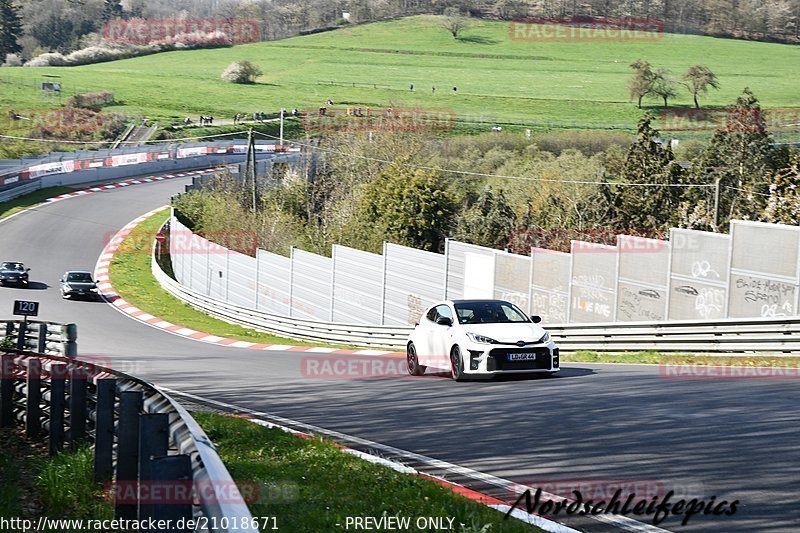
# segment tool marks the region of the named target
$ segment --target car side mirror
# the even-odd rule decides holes
[[[438,325],[448,326],[449,327],[453,325],[452,319],[451,319],[447,317],[438,317],[436,321]]]
[[[530,317],[530,321],[533,323],[539,323],[543,320],[542,319],[541,317],[537,315],[534,315]]]
[[[25,271],[28,272],[32,269],[29,268],[26,268]]]

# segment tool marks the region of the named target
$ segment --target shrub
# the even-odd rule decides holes
[[[13,67],[22,66],[22,61],[19,55],[12,53],[6,54],[5,63],[1,66],[9,67]]]
[[[259,67],[248,61],[238,61],[229,65],[222,74],[222,79],[230,83],[243,84],[250,84],[255,83],[255,79],[263,73]]]
[[[25,64],[25,66],[32,67],[61,66],[66,66],[68,63],[66,59],[62,54],[56,52],[54,53],[44,53],[32,59]]]
[[[102,106],[108,105],[114,102],[114,94],[110,91],[100,91],[102,92],[90,93],[82,93],[74,95],[66,100],[66,106],[70,107],[90,109],[98,112]]]

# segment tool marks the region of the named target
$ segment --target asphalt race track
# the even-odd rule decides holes
[[[454,383],[444,377],[365,379],[325,379],[309,374],[309,358],[320,354],[224,348],[178,337],[126,317],[108,304],[61,300],[57,281],[67,269],[93,270],[106,238],[134,218],[165,203],[189,181],[181,179],[101,192],[46,205],[0,223],[0,260],[21,260],[32,269],[30,289],[0,288],[0,317],[10,317],[14,298],[41,301],[40,319],[79,324],[79,354],[109,357],[113,366],[151,380],[158,385],[278,415],[439,459],[528,485],[549,487],[554,481],[592,482],[591,487],[636,486],[655,494],[675,490],[677,494],[740,501],[735,516],[694,516],[684,528],[675,516],[659,525],[671,531],[800,531],[800,388],[796,379],[699,380],[665,379],[657,367],[630,365],[569,364],[557,379],[511,379],[489,382]]]

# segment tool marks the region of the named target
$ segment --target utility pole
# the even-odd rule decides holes
[[[247,184],[247,180],[251,179],[252,204],[251,209],[254,214],[256,210],[257,189],[256,172],[255,144],[254,142],[253,129],[250,128],[248,132],[248,145],[246,155],[245,173],[244,183]]]

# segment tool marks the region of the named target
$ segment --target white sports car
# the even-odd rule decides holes
[[[469,376],[488,376],[504,373],[540,373],[552,375],[559,371],[559,351],[549,334],[538,323],[542,320],[537,316],[529,317],[513,303],[500,300],[452,300],[439,303],[427,309],[409,337],[407,344],[407,358],[408,370],[411,375],[422,375],[428,366],[449,370],[453,379],[459,381]]]

